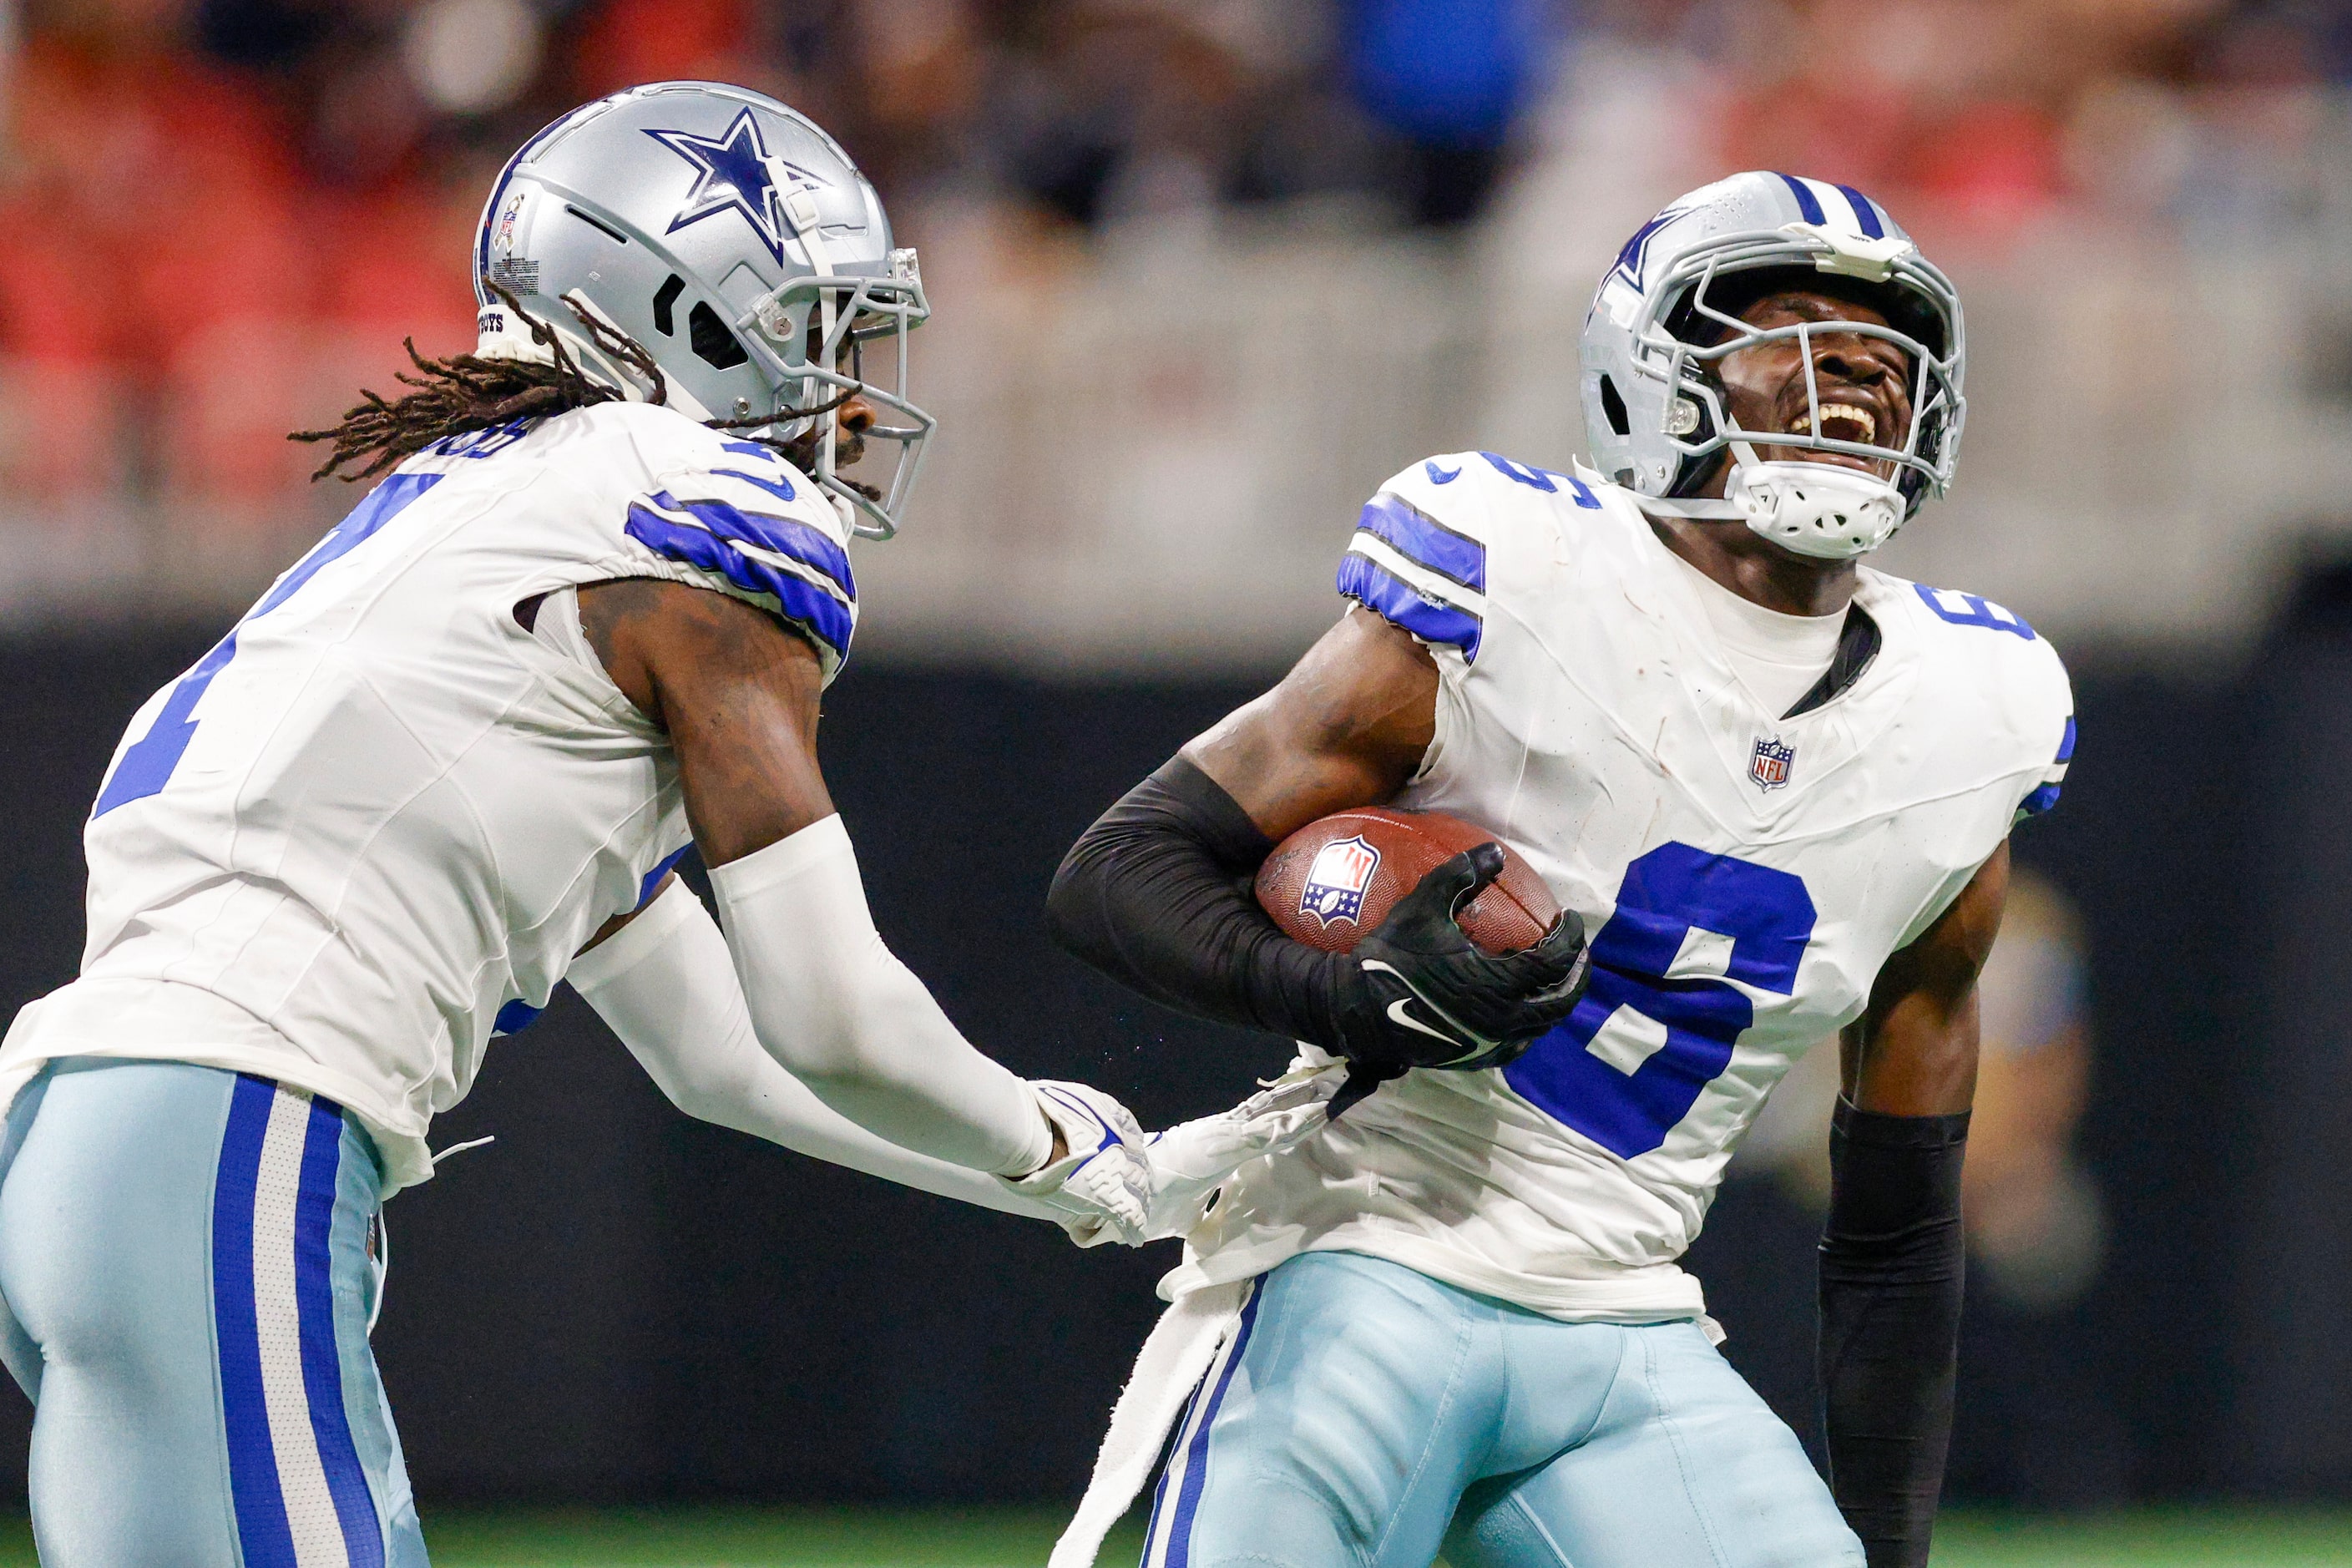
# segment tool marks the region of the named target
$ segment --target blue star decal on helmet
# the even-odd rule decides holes
[[[780,266],[783,263],[783,242],[789,232],[776,180],[781,174],[793,188],[813,188],[828,184],[809,172],[767,153],[758,122],[749,108],[741,110],[720,139],[715,140],[688,132],[649,129],[645,132],[692,164],[697,172],[697,182],[667,230],[671,233],[715,214],[730,211],[741,214]]]
[[[1643,292],[1642,272],[1646,261],[1646,250],[1654,234],[1693,209],[1677,205],[1666,208],[1643,224],[1628,240],[1621,250],[1612,268],[1612,275],[1621,278],[1637,294]]]

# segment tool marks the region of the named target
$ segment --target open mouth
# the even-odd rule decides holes
[[[1869,409],[1849,403],[1830,402],[1820,404],[1817,414],[1800,415],[1788,425],[1786,432],[1865,445],[1876,445],[1877,417]]]

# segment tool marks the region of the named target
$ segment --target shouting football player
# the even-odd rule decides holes
[[[1952,476],[1962,427],[1963,318],[1954,291],[1880,206],[1850,186],[1751,172],[1691,193],[1640,228],[1601,285],[1582,335],[1582,399],[1594,467],[1570,475],[1475,451],[1415,462],[1367,504],[1338,578],[1353,606],[1277,687],[1201,736],[1105,816],[1069,854],[1050,907],[1066,945],[1151,995],[1204,1016],[1281,1032],[1379,1089],[1295,1149],[1243,1169],[1204,1217],[1167,1290],[1216,1351],[1169,1458],[1150,1532],[1148,1567],[1423,1568],[1441,1549],[1456,1568],[1748,1568],[1925,1563],[1949,1423],[1962,1258],[1958,1179],[1979,1043],[1974,982],[2000,923],[2011,823],[2054,802],[2075,734],[2061,662],[2028,624],[1980,597],[1899,581],[1860,563]],[[1493,873],[1443,866],[1350,955],[1327,955],[1286,939],[1244,889],[1275,841],[1333,810],[1384,803],[1464,816],[1523,854],[1591,934],[1590,988],[1563,1022],[1515,1046],[1523,1019],[1454,1006],[1455,954],[1391,929]],[[1831,1479],[1717,1353],[1697,1281],[1679,1268],[1739,1135],[1797,1054],[1840,1033],[1845,1092],[1832,1133],[1835,1194],[1822,1249],[1820,1352]],[[1118,1497],[1092,1498],[1056,1561],[1084,1561]],[[1150,1447],[1113,1426],[1097,1490],[1119,1490],[1120,1459]]]
[[[524,145],[496,182],[476,240],[479,352],[417,364],[406,396],[369,399],[335,429],[327,469],[387,477],[190,670],[144,704],[118,750],[88,825],[89,934],[80,979],[20,1012],[0,1054],[0,1352],[37,1406],[29,1474],[35,1532],[48,1568],[421,1565],[425,1558],[399,1448],[369,1348],[380,1197],[429,1176],[428,1121],[467,1092],[489,1037],[524,1026],[569,978],[683,1110],[799,1150],[967,1201],[1060,1219],[1079,1240],[1138,1240],[1251,1152],[1321,1118],[1314,1100],[1191,1123],[1147,1147],[1118,1102],[1078,1085],[1027,1083],[970,1047],[878,937],[814,752],[820,695],[847,656],[857,607],[846,540],[894,532],[930,420],[905,399],[906,335],[928,312],[912,251],[895,249],[876,193],[834,142],[785,106],[740,89],[686,82],[632,89],[571,113]],[[712,870],[718,925],[670,868],[691,842]],[[842,472],[877,442],[901,454],[886,487]]]

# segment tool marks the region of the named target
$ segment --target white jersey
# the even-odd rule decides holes
[[[2068,682],[2051,645],[1999,605],[1862,569],[1854,605],[1878,633],[1873,656],[1869,624],[1851,622],[1836,664],[1789,718],[1764,709],[1733,676],[1693,583],[1622,489],[1471,452],[1430,459],[1395,477],[1367,508],[1340,572],[1339,589],[1428,645],[1440,669],[1435,742],[1399,804],[1475,822],[1526,857],[1591,937],[1592,982],[1573,1017],[1501,1070],[1410,1072],[1287,1156],[1244,1168],[1206,1220],[1168,1292],[1246,1277],[1304,1250],[1347,1249],[1389,1258],[1444,1281],[1563,1318],[1640,1321],[1703,1312],[1700,1288],[1675,1262],[1696,1237],[1727,1159],[1773,1086],[1799,1056],[1859,1016],[1883,963],[1926,930],[2002,842],[2016,817],[2053,803],[2074,739]]]
[[[526,1024],[599,926],[638,905],[690,839],[671,747],[578,645],[572,657],[518,621],[520,602],[600,579],[662,577],[744,597],[795,625],[818,649],[829,679],[848,649],[856,605],[842,523],[816,487],[772,451],[656,406],[615,403],[453,437],[399,465],[201,661],[142,707],[119,747],[86,830],[89,931],[79,980],[22,1010],[0,1051],[0,1105],[49,1058],[79,1054],[174,1059],[255,1073],[331,1098],[359,1114],[379,1140],[394,1186],[428,1175],[428,1121],[467,1093],[489,1037]]]

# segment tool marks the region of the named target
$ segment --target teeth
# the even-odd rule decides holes
[[[1860,443],[1869,445],[1875,444],[1875,417],[1869,410],[1856,405],[1842,403],[1825,403],[1820,406],[1817,423],[1810,425],[1803,418],[1791,427],[1790,433],[1808,433],[1820,437],[1822,426],[1840,419],[1861,426]]]

